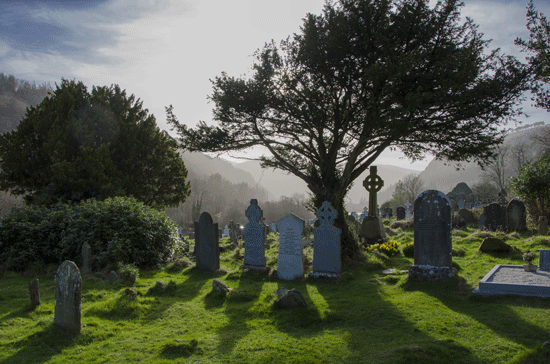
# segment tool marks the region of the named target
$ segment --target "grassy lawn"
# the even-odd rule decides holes
[[[106,363],[110,362],[195,363],[506,363],[550,363],[550,348],[541,345],[550,339],[549,299],[516,296],[480,297],[470,293],[495,264],[523,264],[521,253],[492,255],[478,253],[477,249],[485,236],[498,236],[523,251],[550,247],[550,239],[527,234],[486,233],[471,229],[453,232],[453,247],[461,256],[452,257],[459,277],[443,282],[408,281],[405,271],[413,260],[400,255],[389,258],[379,254],[345,268],[343,278],[337,281],[313,280],[309,279],[286,281],[258,273],[241,271],[243,248],[225,251],[221,256],[221,270],[215,273],[200,271],[192,266],[182,269],[169,266],[162,270],[142,271],[134,286],[142,295],[131,301],[123,293],[127,286],[91,275],[82,278],[82,331],[75,335],[67,334],[53,325],[54,305],[54,268],[47,274],[39,275],[41,305],[31,310],[28,286],[33,277],[7,272],[0,279],[0,363]],[[270,305],[276,298],[275,291],[281,286],[298,289],[303,295],[309,307],[291,310],[273,310]],[[234,290],[225,298],[212,293],[212,280],[218,278]],[[278,244],[274,235],[270,234],[271,245],[266,253],[268,264],[275,269]],[[392,239],[403,244],[412,241],[412,230],[398,230]],[[147,293],[157,280],[169,283],[166,287]],[[305,253],[310,263],[313,255],[312,248],[306,248]],[[386,268],[396,268],[396,274],[381,273]],[[229,242],[224,238],[219,245],[228,248]]]

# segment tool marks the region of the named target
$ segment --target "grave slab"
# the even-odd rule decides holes
[[[514,295],[544,297],[550,297],[550,272],[538,270],[537,272],[525,272],[522,265],[505,265],[497,264],[480,282],[478,288],[474,289],[472,293],[483,295]]]

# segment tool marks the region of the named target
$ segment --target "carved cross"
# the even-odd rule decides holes
[[[369,193],[369,207],[368,211],[370,216],[376,216],[377,206],[377,192],[381,190],[384,185],[384,181],[377,174],[377,166],[370,166],[370,175],[364,180],[363,185]]]
[[[261,209],[258,205],[258,203],[257,199],[251,199],[250,204],[245,213],[245,214],[249,221],[255,223],[259,223],[259,221],[262,217],[263,216],[263,212]]]
[[[338,214],[336,210],[332,207],[329,201],[324,201],[320,208],[315,213],[321,225],[332,225],[334,220],[337,218]]]

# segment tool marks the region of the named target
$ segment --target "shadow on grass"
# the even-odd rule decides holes
[[[548,300],[534,297],[510,296],[496,296],[484,297],[469,293],[474,288],[466,285],[464,279],[459,276],[445,281],[433,282],[410,280],[405,283],[403,287],[406,291],[421,291],[437,299],[450,309],[470,317],[499,335],[507,338],[512,341],[530,348],[535,344],[540,344],[541,340],[550,336],[550,331],[526,321],[509,307],[514,306],[540,308],[548,308]]]

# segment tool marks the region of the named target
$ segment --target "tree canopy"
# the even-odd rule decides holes
[[[167,108],[168,121],[179,131],[183,148],[193,151],[221,152],[263,146],[269,152],[260,158],[264,167],[274,167],[290,172],[305,181],[315,197],[316,207],[328,199],[339,212],[338,226],[345,227],[343,199],[354,180],[372,165],[384,150],[397,149],[413,160],[422,158],[428,152],[438,158],[457,161],[485,159],[493,153],[492,148],[504,139],[498,128],[516,115],[518,101],[526,87],[528,69],[514,58],[488,49],[488,41],[483,40],[472,20],[460,20],[461,1],[452,0],[440,1],[432,7],[424,0],[340,0],[337,4],[327,3],[321,15],[307,14],[300,33],[281,42],[279,48],[273,41],[257,52],[252,76],[237,79],[224,73],[213,80],[214,117],[219,123],[213,127],[201,121],[195,129],[179,123],[171,106]],[[352,256],[358,250],[344,228],[344,255]]]
[[[100,200],[115,196],[127,196],[134,197],[150,206],[158,207],[173,206],[184,200],[189,193],[189,184],[186,180],[187,171],[176,150],[176,142],[156,126],[155,118],[142,108],[142,102],[133,95],[127,97],[126,92],[117,85],[94,87],[90,94],[82,82],[64,80],[55,90],[37,106],[28,108],[25,116],[15,130],[0,135],[0,188],[25,197],[27,203],[48,205],[57,202],[76,202],[92,198]]]

